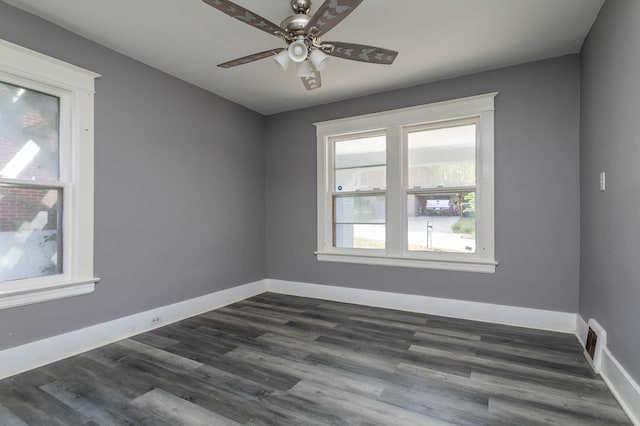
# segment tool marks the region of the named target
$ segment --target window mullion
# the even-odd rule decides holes
[[[402,219],[406,209],[406,202],[402,201],[403,195],[402,127],[395,125],[387,128],[387,181],[386,210],[386,242],[387,254],[393,256],[401,256],[403,247],[404,223]]]
[[[317,231],[318,247],[318,252],[324,252],[330,250],[332,239],[332,232],[333,223],[332,216],[332,195],[334,184],[333,170],[334,166],[333,157],[333,145],[328,138],[322,138],[317,147],[318,165],[318,174],[317,189],[318,197],[317,201],[318,209],[317,217],[318,221]]]

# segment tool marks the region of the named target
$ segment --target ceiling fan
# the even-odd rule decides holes
[[[296,63],[297,73],[307,90],[318,89],[321,85],[320,71],[324,69],[330,56],[364,62],[391,65],[399,53],[394,51],[377,47],[343,42],[322,42],[318,39],[333,28],[349,15],[364,0],[325,0],[314,14],[310,16],[311,0],[292,0],[291,4],[294,14],[284,19],[280,26],[228,0],[202,0],[207,4],[236,19],[284,40],[288,47],[268,50],[229,61],[218,65],[223,68],[229,68],[266,58],[273,57],[285,71],[292,62]]]

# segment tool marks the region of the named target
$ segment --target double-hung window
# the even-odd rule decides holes
[[[93,91],[96,74],[1,40],[0,41],[0,309],[91,292],[97,279],[93,276]]]
[[[318,260],[326,261],[486,272],[495,272],[494,244],[494,99],[497,93],[321,123],[316,123],[318,140]]]

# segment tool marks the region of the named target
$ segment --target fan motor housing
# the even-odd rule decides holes
[[[309,15],[305,14],[296,14],[286,18],[282,21],[281,26],[288,31],[291,35],[300,35],[305,33],[306,26],[310,20]]]

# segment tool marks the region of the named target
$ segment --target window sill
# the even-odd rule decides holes
[[[0,284],[0,310],[58,299],[92,293],[99,278],[90,278],[81,280],[66,281],[46,286],[41,288],[21,289],[10,289],[4,290]]]
[[[419,268],[469,272],[494,273],[498,262],[484,261],[439,260],[424,259],[406,258],[367,255],[315,252],[318,261],[347,263],[364,264],[383,266],[387,266]]]

